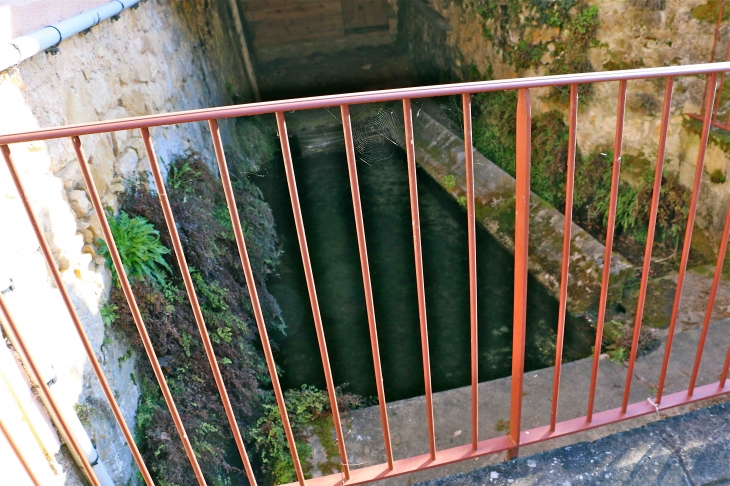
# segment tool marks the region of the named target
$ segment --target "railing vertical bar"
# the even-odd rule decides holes
[[[425,390],[426,412],[429,440],[429,447],[431,459],[436,460],[435,426],[434,422],[432,390],[429,351],[424,279],[421,244],[420,221],[418,202],[417,180],[411,99],[403,99],[404,124],[407,159],[412,226],[418,302],[423,366]]]
[[[386,456],[389,470],[393,470],[394,466],[390,430],[388,420],[381,365],[373,298],[363,217],[352,131],[350,111],[348,105],[341,105],[341,112],[348,165],[348,169],[354,210],[359,252],[367,312],[373,361],[374,365],[375,377]]]
[[[151,366],[155,375],[189,461],[198,481],[202,485],[206,484],[190,442],[166,381],[150,338],[142,317],[110,228],[101,199],[96,188],[89,166],[84,155],[79,137],[72,137],[72,141],[79,165],[87,190],[89,198],[98,218],[107,247],[118,276],[119,282],[124,293]]]
[[[721,79],[719,83],[720,88],[717,97],[717,101],[718,107],[716,110],[715,117],[717,116],[717,112],[719,107],[719,103],[721,102],[721,96],[724,85],[724,81],[727,73],[723,71],[721,74]],[[730,35],[726,46],[725,61],[726,63],[730,58]],[[730,125],[730,111],[729,109],[726,125]]]
[[[28,462],[10,433],[2,419],[0,414],[0,433],[4,436],[29,478],[35,486],[42,486],[40,481],[33,471]]]
[[[257,292],[246,249],[246,244],[244,240],[235,199],[226,161],[226,156],[223,150],[223,144],[218,126],[218,120],[208,120],[211,136],[213,140],[213,147],[220,174],[227,205],[241,260],[251,301],[262,342],[267,366],[271,375],[271,379],[275,392],[278,388],[279,393],[275,395],[278,403],[281,392],[274,362],[271,356],[271,347],[267,336]],[[256,486],[256,480],[247,454],[242,454],[243,464],[250,484]],[[284,408],[282,415],[282,421],[289,426],[289,419]]]
[[[720,33],[720,27],[724,11],[725,0],[722,0],[720,6],[718,17],[716,24],[714,37],[712,49],[710,59],[710,63],[714,62],[715,52]]]
[[[696,167],[687,223],[674,300],[670,321],[664,356],[657,389],[656,403],[660,404],[665,384],[678,315],[686,269],[688,262],[695,219],[705,158],[711,126],[712,114],[712,109],[714,105],[714,96],[716,91],[717,73],[712,73],[708,75],[702,133]]]
[[[292,158],[288,138],[284,112],[277,112],[276,117],[289,192],[306,281],[323,368],[332,413],[344,478],[348,480],[350,476],[350,470],[346,452],[344,438],[336,396],[336,392],[329,359],[323,325],[306,237],[303,219],[298,194]]]
[[[569,274],[570,250],[572,230],[572,219],[574,184],[575,174],[578,102],[578,85],[572,84],[570,88],[569,131],[566,186],[566,194],[564,216],[564,233],[561,269],[561,278],[559,298],[559,306],[558,325],[556,341],[556,352],[550,424],[550,431],[554,432],[557,419],[562,363],[567,303],[567,294]]]
[[[720,78],[717,91],[714,108],[713,117],[712,119],[714,123],[718,115],[720,106],[726,73],[724,71],[720,73]],[[730,58],[730,37],[729,35],[727,44],[726,49],[724,61],[727,62]],[[730,112],[728,115],[728,120],[730,120]]]
[[[468,244],[469,285],[470,299],[470,318],[471,392],[471,407],[472,449],[477,451],[478,443],[478,326],[477,301],[477,272],[476,249],[476,221],[475,198],[471,109],[471,97],[470,93],[463,93],[462,98],[462,105],[464,129],[465,157],[467,210]]]
[[[218,166],[236,242],[260,337],[265,358],[282,423],[298,481],[301,485],[305,485],[303,472],[297,450],[276,368],[263,314],[257,290],[256,283],[248,253],[227,165],[220,138],[218,123],[216,119],[210,119],[209,125],[213,139]]]
[[[730,347],[729,345],[725,361],[719,382],[720,389],[724,389],[730,367]]]
[[[512,371],[509,434],[509,438],[516,447],[520,444],[526,330],[528,262],[530,207],[531,132],[531,101],[528,89],[519,89],[516,118],[516,182],[515,227],[514,297],[513,328]],[[508,459],[518,457],[519,447],[508,449]]]
[[[611,260],[615,226],[619,181],[623,132],[626,99],[627,81],[622,79],[619,83],[619,91],[614,149],[614,158],[612,172],[611,194],[610,195],[608,224],[600,294],[599,309],[596,331],[596,335],[587,413],[586,418],[589,424],[592,420],[597,380],[602,341],[609,285]]]
[[[706,310],[691,377],[688,388],[688,396],[692,396],[694,392],[709,327],[720,281],[728,245],[728,238],[730,235],[730,204],[728,204],[724,226],[712,284]]]
[[[715,52],[716,48],[719,38],[721,21],[723,16],[725,0],[721,0],[718,18],[716,23],[712,49],[709,63],[714,63]],[[702,109],[701,114],[704,115],[707,95],[707,91],[705,91],[703,98]]]
[[[628,405],[633,376],[633,371],[638,352],[639,341],[651,263],[652,249],[654,240],[661,187],[662,176],[670,114],[674,77],[668,77],[666,83],[659,142],[650,210],[650,218],[644,256],[638,300],[630,355],[622,404],[622,413],[626,413]]]
[[[156,187],[158,198],[163,214],[176,258],[205,351],[224,409],[230,427],[240,456],[245,467],[248,478],[251,484],[255,486],[256,481],[248,459],[245,447],[216,357],[192,279],[175,221],[150,134],[149,128],[142,128],[141,133],[150,168]]]
[[[104,374],[71,299],[56,263],[49,245],[42,231],[31,205],[23,183],[18,173],[8,145],[2,145],[1,149],[10,173],[23,204],[25,211],[32,226],[36,237],[52,277],[60,293],[66,308],[72,320],[75,329],[84,348],[85,353],[96,376],[113,414],[124,436],[130,447],[130,451],[143,477],[148,484],[154,484],[150,475],[117,403],[114,394]]]
[[[6,333],[20,355],[22,361],[29,373],[38,393],[42,398],[55,425],[61,429],[62,435],[75,456],[81,461],[82,467],[90,482],[95,486],[101,486],[94,473],[92,467],[68,425],[64,419],[60,409],[43,378],[40,369],[31,354],[5,301],[4,297],[0,293],[0,316],[4,321]],[[55,266],[55,262],[50,263]]]

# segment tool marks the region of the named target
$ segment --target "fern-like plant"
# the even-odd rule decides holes
[[[171,273],[171,269],[163,257],[171,251],[161,243],[159,233],[147,219],[139,216],[131,217],[122,210],[118,216],[108,216],[108,221],[125,270],[130,281],[146,278],[164,288],[166,284],[166,273]],[[107,246],[102,239],[97,240],[100,247],[99,255],[105,257],[107,266],[111,271],[114,282],[119,286],[118,277]]]

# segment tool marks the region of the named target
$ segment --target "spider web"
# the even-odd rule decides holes
[[[399,151],[400,143],[404,138],[403,126],[396,110],[392,107],[379,105],[371,107],[366,111],[353,118],[353,134],[355,150],[362,161],[369,165],[373,165],[384,160],[390,159]]]

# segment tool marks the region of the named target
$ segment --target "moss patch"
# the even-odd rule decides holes
[[[495,430],[499,432],[504,432],[509,430],[510,426],[510,421],[501,419],[496,422],[495,426]]]
[[[711,183],[716,184],[721,184],[725,182],[726,182],[726,177],[725,172],[719,169],[716,169],[710,173],[710,179]]]
[[[456,187],[456,180],[454,176],[452,175],[445,175],[441,180],[441,184],[446,190],[451,191]]]
[[[721,149],[725,154],[730,155],[730,133],[724,130],[722,130],[716,127],[712,127],[709,136],[709,142]],[[703,123],[699,120],[686,116],[685,115],[683,122],[683,127],[689,132],[701,136]]]
[[[709,0],[705,3],[692,8],[690,12],[693,18],[700,21],[715,24],[717,21],[722,0]],[[730,17],[730,10],[726,7],[723,12],[723,21],[727,21]]]
[[[339,453],[335,436],[334,424],[332,416],[318,418],[312,422],[312,431],[319,441],[325,450],[327,461],[318,465],[319,470],[326,475],[333,474],[341,471],[341,467]]]
[[[83,404],[77,403],[73,405],[73,409],[82,424],[88,427],[91,427],[91,418],[93,414],[93,408],[88,404]]]
[[[663,329],[668,326],[671,314],[677,284],[668,279],[653,279],[649,281],[647,288],[647,298],[645,301],[642,325],[652,328]],[[639,285],[638,280],[628,291],[622,302],[624,306],[634,312],[638,303]]]

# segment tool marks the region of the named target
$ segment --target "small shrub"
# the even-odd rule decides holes
[[[515,154],[516,136],[515,131],[516,121],[517,91],[500,91],[474,95],[473,136],[474,145],[482,154],[513,176],[515,173]]]
[[[192,155],[183,160],[172,161],[177,167],[187,165],[201,176],[188,181],[193,190],[169,190],[169,197],[201,307],[235,414],[243,432],[253,428],[261,414],[270,379],[258,342],[258,335],[245,279],[241,271],[240,260],[226,211],[215,212],[226,204],[220,181],[198,155]],[[235,447],[215,382],[211,378],[210,365],[202,348],[200,333],[177,268],[173,266],[165,288],[145,277],[133,283],[133,289],[158,358],[164,361],[165,375],[208,484],[234,484],[245,474],[230,453]],[[144,358],[136,362],[135,378],[141,393],[137,413],[136,440],[157,484],[195,484],[195,479],[149,362]],[[273,218],[260,193],[246,175],[252,164],[262,162],[253,151],[251,159],[245,161],[232,150],[229,157],[234,193],[246,236],[264,317],[269,329],[283,329],[282,313],[266,287],[266,276],[274,271],[280,250],[274,230]],[[125,191],[120,199],[120,207],[131,215],[142,217],[158,230],[161,245],[171,248],[171,241],[156,197],[142,183]],[[110,300],[119,307],[115,328],[126,335],[136,353],[144,357],[144,347],[121,289],[113,287]],[[252,457],[255,467],[260,470],[260,458]],[[273,484],[268,474],[260,484]]]
[[[619,186],[618,196],[616,204],[616,219],[615,221],[616,229],[625,233],[630,233],[636,228],[638,224],[636,212],[636,206],[637,190],[627,184],[621,183]],[[596,195],[596,203],[592,209],[592,213],[593,219],[599,219],[603,226],[607,226],[610,208],[610,189],[602,188],[600,192]]]
[[[131,217],[123,210],[117,217],[107,216],[113,237],[122,260],[123,265],[129,279],[133,281],[146,278],[162,287],[166,286],[166,273],[171,273],[171,269],[163,257],[171,252],[161,243],[159,233],[147,219],[139,216]],[[103,239],[96,240],[100,246],[99,254],[105,258],[107,267],[111,269],[113,280],[118,284],[118,277],[107,246]]]
[[[602,346],[603,350],[608,353],[610,360],[618,364],[626,361],[629,357],[631,352],[633,341],[633,327],[627,327],[620,322],[613,320],[605,323]],[[639,334],[637,356],[638,357],[642,356],[657,348],[661,342],[653,328],[642,327]]]
[[[715,184],[720,184],[725,183],[726,179],[726,175],[723,171],[719,169],[716,169],[710,173],[710,181]]]
[[[264,467],[272,476],[275,484],[297,481],[279,410],[274,399],[273,394],[269,394],[268,403],[264,404],[264,414],[251,429],[250,434],[256,449],[260,453]],[[301,389],[293,389],[285,392],[285,402],[297,449],[301,461],[304,465],[311,457],[312,450],[307,443],[308,433],[322,433],[322,430],[308,431],[317,419],[330,416],[331,412],[328,393],[311,386],[303,385]],[[341,387],[337,388],[338,405],[339,409],[355,409],[364,405],[363,399],[354,395],[343,393]]]
[[[689,203],[691,194],[689,189],[680,184],[678,177],[672,174],[665,174],[662,179],[657,218],[657,241],[674,244],[678,243],[687,221]],[[647,179],[639,190],[636,199],[636,218],[641,227],[648,227],[650,206],[653,193],[653,182]]]

